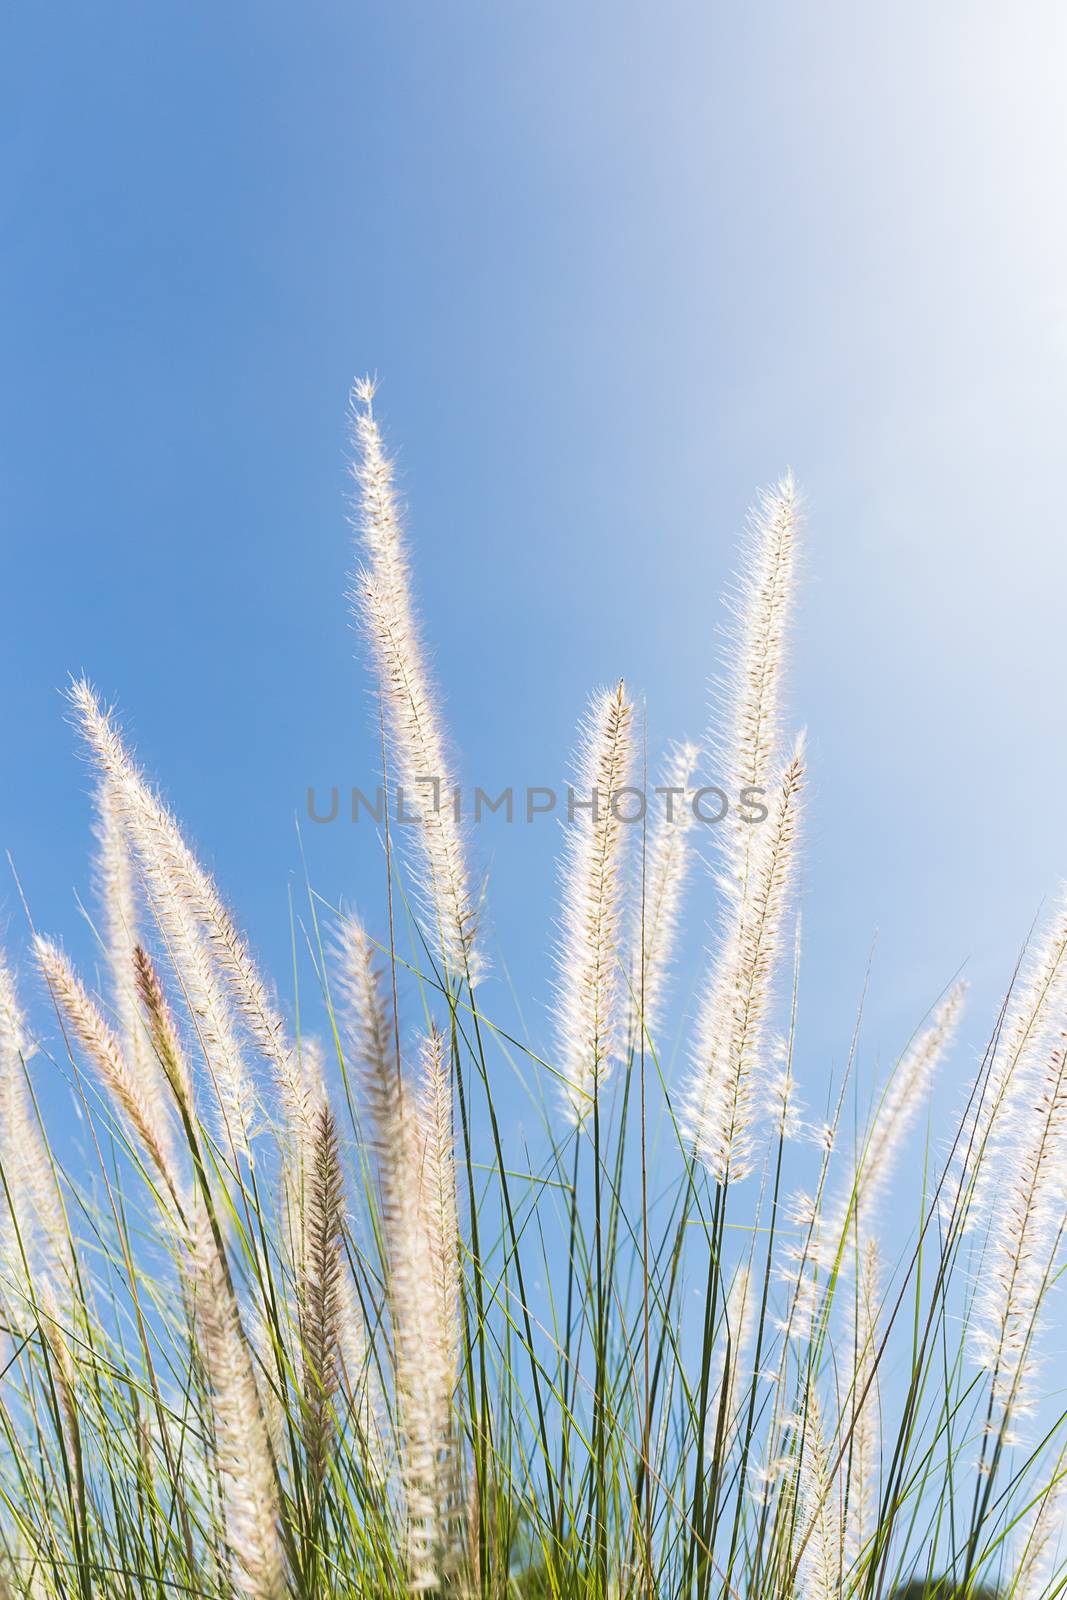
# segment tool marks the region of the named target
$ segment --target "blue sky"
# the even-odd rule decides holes
[[[1064,810],[1062,436],[1067,369],[1062,87],[1067,19],[1059,6],[921,5],[472,4],[117,4],[24,7],[10,20],[2,75],[3,361],[2,836],[39,922],[87,956],[74,896],[87,893],[88,785],[58,694],[69,672],[84,669],[118,703],[137,744],[285,988],[289,885],[301,875],[294,825],[308,785],[373,781],[366,684],[346,617],[345,398],[353,373],[381,374],[380,413],[401,460],[423,611],[465,779],[488,786],[559,778],[588,689],[622,673],[650,703],[651,742],[702,730],[723,586],[752,491],[792,465],[810,508],[793,680],[795,721],[809,727],[812,777],[805,878],[804,1075],[812,1100],[845,1050],[869,952],[877,941],[860,1070],[873,1080],[962,963],[976,988],[964,1038],[981,1044],[1029,923],[1067,866]],[[487,830],[477,842],[491,875],[493,934],[523,992],[531,1031],[544,1037],[556,829]],[[304,829],[315,887],[377,911],[382,867],[369,832]],[[12,953],[24,950],[25,924],[10,878],[0,894]],[[689,900],[693,960],[714,907],[704,883]]]

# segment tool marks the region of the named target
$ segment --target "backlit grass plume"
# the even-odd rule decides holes
[[[25,1067],[31,1049],[24,1014],[19,1002],[14,976],[0,954],[0,1160],[6,1193],[0,1196],[0,1239],[3,1243],[2,1259],[9,1275],[9,1288],[22,1282],[25,1264],[30,1266],[31,1283],[38,1263],[51,1272],[64,1271],[70,1264],[69,1237],[57,1180],[31,1098]]]
[[[718,714],[708,742],[732,808],[714,835],[724,857],[724,874],[733,878],[734,893],[744,893],[744,867],[750,845],[758,837],[740,803],[749,790],[766,790],[775,778],[782,756],[782,715],[787,647],[795,592],[799,521],[798,495],[791,475],[785,476],[775,489],[764,493],[749,518],[739,579],[729,601],[732,624],[726,631],[725,661],[716,696]]]
[[[54,943],[38,935],[34,945],[38,964],[63,1018],[88,1057],[118,1111],[176,1205],[181,1206],[182,1183],[177,1168],[171,1122],[158,1101],[124,1055],[119,1042],[67,958]]]
[[[672,749],[656,793],[662,803],[653,808],[643,860],[643,882],[634,913],[636,957],[630,977],[639,1023],[654,1043],[680,932],[683,895],[692,864],[692,834],[695,823],[691,782],[699,756],[699,747],[685,742]]]
[[[1027,1096],[1019,1100],[1012,1126],[1012,1161],[994,1195],[989,1262],[984,1266],[979,1294],[979,1317],[974,1333],[975,1355],[991,1374],[991,1409],[1003,1411],[1005,1426],[1030,1407],[1037,1368],[1038,1317],[1054,1279],[1067,1215],[1064,1198],[1067,1175],[1067,1028],[1048,1053],[1043,1073],[1032,1082]]]
[[[331,886],[297,885],[278,945],[287,988],[277,995],[248,935],[87,681],[69,691],[97,785],[96,910],[60,944],[10,917],[0,977],[0,1598],[27,1600],[885,1600],[1055,1600],[1067,1583],[1061,1537],[1067,1425],[1052,1363],[1067,1221],[1067,929],[1062,910],[1026,957],[978,1062],[962,1119],[945,1118],[963,984],[923,1016],[948,974],[890,998],[904,1038],[810,1007],[796,902],[807,756],[785,733],[785,667],[801,527],[791,478],[761,501],[746,540],[714,736],[703,750],[675,747],[642,819],[632,695],[621,682],[592,696],[562,803],[561,910],[556,928],[523,919],[521,964],[486,958],[438,708],[418,633],[392,466],[364,383],[354,400],[360,563],[355,599],[381,698],[388,786],[417,823],[354,839]],[[671,971],[692,969],[708,924],[714,941],[693,995],[672,992]],[[367,925],[337,901],[355,869],[373,905]],[[412,919],[394,845],[403,834],[421,904]],[[697,856],[710,863],[687,930],[682,895]],[[699,787],[728,801],[720,823],[691,801]],[[518,977],[541,967],[540,988],[528,997]]]
[[[953,1043],[967,990],[965,982],[956,983],[936,1009],[928,1025],[921,1030],[906,1051],[875,1106],[850,1185],[828,1211],[825,1226],[825,1246],[832,1253],[844,1244],[846,1258],[862,1261],[872,1229],[877,1227],[877,1212],[908,1138],[930,1093],[939,1066]]]
[[[842,1589],[843,1549],[839,1505],[832,1467],[831,1449],[825,1434],[821,1402],[817,1391],[812,1385],[807,1392],[803,1413],[795,1420],[799,1438],[796,1465],[796,1496],[791,1557],[797,1591],[802,1600],[836,1600]]]
[[[624,869],[630,831],[616,797],[630,782],[633,757],[632,709],[621,681],[615,689],[595,693],[580,732],[571,805],[565,833],[555,1016],[559,1070],[566,1114],[580,1126],[587,1120],[622,1046]]]
[[[769,794],[768,815],[758,834],[747,844],[743,889],[728,902],[724,929],[702,998],[691,1058],[692,1065],[682,1108],[682,1125],[700,1162],[721,1182],[744,1179],[751,1172],[754,1156],[752,1125],[757,1114],[759,1090],[766,1085],[766,1037],[774,983],[783,948],[783,934],[795,873],[800,801],[804,777],[803,747],[799,741],[792,757]]]
[[[714,835],[721,863],[717,876],[721,896],[720,933],[704,989],[691,1056],[691,1072],[682,1108],[682,1123],[696,1155],[719,1180],[744,1178],[752,1166],[750,1130],[756,1107],[757,1080],[765,1068],[766,1022],[782,948],[783,927],[794,875],[800,793],[804,776],[802,742],[796,742],[792,757],[783,759],[781,725],[785,653],[793,594],[798,521],[795,487],[788,476],[774,493],[765,495],[751,521],[737,593],[720,708],[721,729],[709,741],[721,768],[729,809]],[[751,820],[765,808],[765,825]]]
[[[281,1600],[291,1592],[286,1580],[286,1564],[280,1536],[280,1505],[271,1445],[253,1369],[251,1352],[242,1327],[237,1304],[216,1236],[202,1216],[189,1266],[200,1352],[211,1399],[215,1457],[223,1493],[224,1535],[235,1593],[250,1600]]]
[[[430,937],[450,973],[473,982],[480,976],[481,964],[476,939],[476,908],[454,803],[455,784],[442,730],[436,692],[429,674],[416,620],[392,463],[386,453],[373,411],[374,385],[368,379],[354,386],[351,416],[356,455],[354,473],[359,488],[358,529],[360,564],[351,597],[371,650],[393,761],[392,782],[403,791],[407,812],[416,819],[407,831],[416,849],[415,865]]]
[[[208,934],[210,916],[205,879],[168,808],[152,792],[130,756],[109,712],[103,710],[86,680],[78,680],[69,692],[74,711],[94,758],[110,787],[113,809],[130,837],[167,953],[174,966],[193,1023],[207,1078],[219,1104],[221,1138],[234,1155],[247,1154],[255,1114],[254,1096],[226,984]]]
[[[406,1566],[416,1589],[433,1589],[442,1573],[455,1573],[461,1547],[461,1490],[460,1437],[454,1399],[459,1376],[459,1243],[449,1070],[441,1034],[433,1027],[421,1045],[415,1086],[396,1055],[387,1002],[371,944],[359,920],[349,915],[342,926],[339,942],[341,985],[380,1187],[386,1298],[392,1337],[399,1448],[407,1533]]]

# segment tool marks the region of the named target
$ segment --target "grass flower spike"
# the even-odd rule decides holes
[[[202,1216],[197,1232],[190,1268],[202,1359],[212,1394],[217,1467],[223,1488],[227,1538],[234,1557],[236,1593],[244,1600],[283,1600],[290,1594],[279,1532],[280,1506],[270,1442],[251,1359],[233,1291],[213,1230]]]
[[[0,1240],[4,1240],[4,1260],[14,1281],[22,1279],[22,1251],[33,1257],[35,1242],[41,1253],[46,1271],[65,1271],[70,1261],[69,1237],[61,1199],[49,1156],[30,1098],[25,1076],[25,1061],[30,1052],[25,1021],[17,996],[13,975],[0,954],[0,1162],[6,1182],[7,1193],[0,1192]]]
[[[649,830],[645,864],[644,892],[636,908],[634,947],[637,953],[631,978],[640,1024],[654,1044],[679,933],[683,895],[691,864],[691,833],[695,817],[689,799],[690,784],[700,752],[694,744],[680,744],[671,751],[657,794],[664,802],[655,812],[654,824]]]
[[[356,576],[352,599],[373,656],[393,763],[392,780],[403,792],[405,811],[416,820],[405,832],[415,844],[415,865],[429,939],[452,975],[476,983],[483,967],[476,939],[476,910],[461,831],[453,806],[455,786],[440,719],[436,693],[426,663],[412,602],[410,576],[394,482],[394,466],[386,453],[372,407],[374,386],[367,380],[354,387],[351,425],[357,452],[354,473],[360,491],[358,527],[362,565]]]
[[[794,584],[798,516],[795,486],[788,476],[773,494],[765,495],[752,519],[734,608],[735,620],[729,643],[729,667],[721,693],[722,732],[709,740],[731,806],[714,839],[721,863],[717,878],[722,900],[719,938],[700,1005],[689,1079],[682,1108],[682,1124],[696,1155],[719,1181],[743,1178],[751,1168],[756,1079],[764,1067],[764,1034],[781,948],[783,922],[793,879],[799,796],[803,778],[802,743],[798,741],[791,760],[782,762],[781,711],[786,644]],[[753,804],[766,804],[767,818],[755,822]]]
[[[566,828],[555,1008],[558,1064],[567,1116],[580,1126],[585,1122],[620,1050],[622,1019],[620,1013],[623,990],[621,939],[625,888],[624,866],[631,827],[622,820],[615,796],[629,784],[632,764],[632,711],[621,681],[615,689],[595,693],[580,734],[573,805]]]
[[[254,1116],[254,1096],[224,980],[219,971],[208,942],[204,878],[169,811],[151,791],[125,747],[108,712],[102,710],[88,683],[81,679],[71,689],[71,701],[80,726],[104,778],[109,782],[117,812],[131,839],[169,958],[173,962],[220,1109],[222,1145],[238,1154],[247,1153]]]
[[[117,1039],[71,966],[70,962],[54,943],[37,935],[34,945],[38,964],[64,1018],[92,1062],[98,1076],[177,1206],[182,1207],[182,1184],[178,1174],[173,1141],[173,1128],[169,1116],[161,1116],[159,1104],[137,1077],[123,1055]]]
[[[978,1294],[978,1317],[972,1332],[972,1347],[977,1361],[991,1373],[991,1406],[1002,1411],[1005,1439],[1013,1419],[1028,1410],[1034,1398],[1039,1313],[1053,1281],[1064,1225],[1063,1204],[1067,1159],[1067,1032],[1061,1032],[1027,1098],[1016,1105],[1011,1125],[1012,1143],[1011,1165],[1002,1172],[997,1191],[995,1220]]]
[[[766,1030],[794,874],[800,799],[804,776],[803,747],[800,741],[770,798],[767,821],[753,827],[753,839],[748,843],[744,893],[735,900],[701,1003],[690,1073],[680,1120],[696,1156],[719,1183],[741,1180],[751,1172],[754,1158],[752,1127],[756,1115],[757,1093],[766,1073]]]

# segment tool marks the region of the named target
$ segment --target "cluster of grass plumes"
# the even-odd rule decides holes
[[[353,395],[358,561],[352,596],[375,679],[375,742],[410,801],[436,774],[444,803],[423,794],[399,860],[384,832],[381,903],[368,921],[309,892],[295,943],[301,992],[281,1005],[212,879],[88,683],[74,685],[70,702],[97,781],[97,963],[80,973],[57,941],[30,930],[26,971],[0,961],[0,1307],[0,1597],[483,1597],[487,1600],[755,1599],[1008,1594],[1029,1600],[1058,1593],[1067,1463],[1065,1420],[1038,1380],[1067,1213],[1067,927],[1061,917],[1029,955],[974,1070],[957,1128],[931,1135],[923,1108],[954,1043],[965,986],[935,990],[894,1071],[865,1095],[853,1066],[831,1089],[803,1066],[796,886],[805,768],[804,741],[786,730],[783,693],[800,519],[790,478],[761,500],[747,533],[724,678],[707,740],[664,751],[662,771],[677,804],[626,827],[611,798],[632,783],[646,735],[623,681],[593,694],[578,732],[577,782],[597,797],[568,820],[562,858],[551,1020],[542,1056],[489,1001],[482,890],[448,797],[453,768],[413,601],[412,567],[369,383]],[[763,801],[718,828],[710,874],[700,869],[688,792],[708,781]],[[714,934],[692,1005],[666,1005],[682,942],[686,886]],[[520,1079],[542,1132],[516,1137],[513,1107]],[[65,1083],[74,1108],[48,1136],[38,1096],[55,1106]],[[910,1138],[910,1194],[892,1187]]]

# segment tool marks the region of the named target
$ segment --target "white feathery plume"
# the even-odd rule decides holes
[[[358,1066],[371,1144],[377,1160],[386,1255],[387,1292],[393,1340],[401,1442],[401,1470],[406,1502],[409,1576],[413,1590],[433,1589],[460,1561],[462,1501],[459,1445],[453,1399],[459,1360],[459,1250],[449,1072],[442,1037],[434,1028],[423,1045],[417,1096],[398,1070],[390,1015],[368,937],[357,917],[343,918],[339,936],[340,987],[345,1004],[347,1029]]]
[[[70,1265],[70,1243],[62,1202],[36,1114],[31,1107],[24,1064],[30,1052],[24,1017],[20,1007],[13,975],[0,954],[0,1156],[9,1196],[0,1195],[0,1234],[4,1239],[5,1261],[18,1283],[24,1278],[23,1260],[13,1231],[16,1220],[25,1251],[30,1258],[36,1243],[47,1269],[62,1274]]]
[[[402,833],[412,843],[429,938],[440,950],[448,971],[475,984],[482,972],[482,959],[476,943],[477,909],[471,887],[462,834],[453,801],[455,787],[432,679],[427,664],[412,601],[410,573],[394,481],[393,463],[387,455],[373,411],[374,383],[365,379],[355,385],[351,411],[353,438],[358,455],[352,470],[360,491],[357,528],[364,562],[356,576],[352,600],[372,650],[393,761],[393,778],[403,794],[405,813],[414,820]]]
[[[434,1312],[434,1266],[424,1211],[422,1133],[417,1105],[406,1081],[399,1081],[390,1099],[389,1130],[379,1140],[379,1165],[387,1254],[387,1288],[393,1339],[401,1444],[401,1466],[406,1502],[409,1573],[413,1590],[433,1589],[438,1581],[437,1553],[438,1547],[437,1454],[442,1447],[447,1448],[451,1428],[441,1437],[442,1415],[438,1379],[441,1364],[433,1352],[436,1339],[431,1323]]]
[[[231,1282],[206,1215],[202,1211],[196,1229],[190,1266],[201,1355],[211,1394],[216,1458],[224,1496],[227,1537],[235,1559],[235,1592],[245,1600],[284,1600],[289,1593],[279,1532],[280,1504],[270,1442],[252,1363]]]
[[[1029,951],[1010,995],[978,1102],[966,1117],[958,1139],[956,1165],[961,1181],[952,1191],[970,1202],[966,1222],[970,1228],[987,1221],[1005,1161],[1010,1160],[1014,1126],[1021,1108],[1032,1098],[1035,1083],[1041,1074],[1067,1006],[1067,896],[1043,938]]]
[[[1012,1117],[1006,1132],[1005,1159],[997,1178],[995,1225],[991,1231],[976,1300],[976,1318],[971,1330],[972,1351],[979,1365],[992,1372],[992,1400],[1003,1412],[1003,1428],[1007,1434],[1012,1420],[1030,1408],[1038,1363],[1034,1351],[1039,1311],[1050,1284],[1064,1224],[1063,1203],[1067,1172],[1067,1033],[1061,1031],[1054,1048],[1049,1051],[1041,1079],[1031,1084],[1027,1097],[1013,1097]]]
[[[878,1347],[876,1338],[880,1288],[880,1264],[877,1243],[873,1237],[866,1239],[857,1289],[850,1343],[853,1369],[849,1402],[851,1431],[844,1544],[846,1560],[850,1566],[857,1561],[874,1531],[878,1479],[881,1457],[880,1397],[877,1376]]]
[[[336,943],[338,986],[342,1001],[345,1029],[358,1070],[364,1102],[370,1117],[370,1141],[379,1155],[393,1131],[397,1113],[396,1099],[400,1075],[390,1006],[384,993],[372,943],[360,919],[352,913],[340,919]]]
[[[1067,1520],[1067,1465],[1062,1457],[1057,1464],[1056,1475],[1025,1523],[1019,1540],[1016,1577],[1009,1591],[1013,1600],[1042,1600],[1051,1590],[1057,1548]]]
[[[388,1469],[381,1420],[382,1395],[377,1364],[369,1341],[365,1315],[352,1273],[347,1267],[342,1272],[339,1288],[339,1339],[342,1382],[364,1445],[366,1469],[371,1480],[379,1484],[384,1483]]]
[[[954,1039],[968,986],[963,980],[955,984],[935,1011],[929,1025],[917,1035],[897,1065],[876,1109],[850,1192],[829,1208],[822,1229],[827,1248],[835,1257],[846,1225],[855,1246],[855,1256],[862,1260],[868,1228],[891,1180],[892,1172],[907,1135],[928,1096],[938,1068]],[[846,1262],[854,1253],[846,1248]]]
[[[194,895],[193,901],[201,918],[210,952],[233,997],[239,1014],[253,1042],[271,1068],[284,1120],[289,1136],[298,1140],[307,1133],[309,1110],[297,1052],[289,1041],[285,1024],[277,1010],[245,938],[235,924],[213,878],[204,870],[185,846],[187,868]]]
[[[633,944],[636,954],[632,975],[633,1005],[641,1012],[638,1021],[654,1044],[678,935],[683,896],[691,862],[690,832],[695,819],[689,797],[690,781],[700,752],[695,745],[684,742],[672,748],[658,791],[654,825],[649,829],[645,863],[645,888],[636,905]]]
[[[713,1430],[718,1430],[721,1412],[723,1416],[724,1444],[728,1447],[737,1419],[739,1395],[743,1399],[741,1380],[747,1360],[753,1328],[753,1295],[751,1291],[751,1270],[746,1264],[737,1270],[726,1301],[725,1325],[720,1334],[713,1376],[713,1397],[708,1408],[709,1430],[708,1451],[714,1444]],[[725,1401],[723,1397],[724,1380],[726,1385]]]
[[[326,1085],[324,1052],[320,1039],[304,1034],[298,1041],[297,1064],[300,1079],[299,1096],[301,1107],[299,1122],[287,1128],[289,1136],[283,1146],[281,1176],[282,1202],[286,1218],[285,1246],[293,1261],[298,1278],[303,1271],[306,1215],[304,1210],[310,1168],[314,1160],[320,1133],[319,1111],[330,1103]]]
[[[390,1008],[384,994],[372,944],[360,919],[351,913],[341,919],[336,944],[339,992],[342,1000],[345,1030],[357,1068],[362,1101],[368,1117],[368,1142],[376,1157],[381,1186],[383,1215],[389,1231],[389,1218],[399,1216],[405,1157],[403,1128],[410,1111],[398,1071]],[[343,1276],[342,1351],[346,1379],[366,1436],[369,1468],[380,1478],[384,1476],[384,1443],[378,1421],[380,1396],[377,1365],[367,1347],[364,1313],[350,1273]]]
[[[719,1181],[742,1178],[751,1169],[755,1079],[762,1069],[763,1033],[779,956],[782,924],[793,872],[799,791],[802,778],[801,742],[787,764],[782,761],[781,709],[787,637],[794,588],[799,511],[794,480],[788,474],[772,492],[764,493],[749,520],[729,633],[727,668],[720,692],[722,730],[709,736],[709,746],[730,807],[715,829],[715,842],[721,863],[716,879],[722,899],[719,940],[702,998],[681,1124],[697,1155]],[[754,806],[763,803],[768,813],[762,821],[751,820]]]
[[[817,1393],[813,1384],[808,1385],[804,1415],[795,1423],[801,1439],[796,1467],[796,1514],[793,1543],[793,1560],[799,1559],[797,1574],[797,1592],[801,1600],[839,1600],[841,1589],[842,1542],[838,1499],[830,1468],[830,1460]]]
[[[205,929],[209,914],[204,902],[205,880],[172,815],[145,782],[115,728],[110,714],[104,711],[84,679],[74,684],[70,697],[83,732],[103,775],[109,781],[118,813],[132,843],[171,960],[175,966],[219,1103],[224,1146],[246,1155],[254,1108],[254,1094],[238,1042],[230,1003]]]
[[[170,1118],[160,1119],[158,1108],[124,1058],[117,1039],[71,966],[65,954],[52,942],[39,935],[34,938],[35,956],[55,1001],[130,1130],[162,1178],[167,1192],[180,1211],[183,1207],[182,1187],[175,1161]]]
[[[625,859],[629,826],[616,811],[615,795],[629,784],[632,764],[632,711],[621,680],[615,689],[596,692],[581,727],[577,758],[575,797],[565,832],[555,1003],[558,1069],[561,1076],[565,1111],[571,1120],[582,1127],[619,1053],[621,1027],[620,1002],[622,995],[620,971]]]
[[[387,1295],[393,1335],[405,1492],[408,1501],[409,1565],[415,1574],[432,1573],[431,1539],[426,1530],[433,1513],[426,1485],[432,1482],[432,1446],[423,1444],[431,1435],[430,1409],[423,1380],[423,1324],[430,1269],[417,1199],[420,1166],[415,1104],[397,1061],[391,1016],[371,942],[360,920],[351,914],[343,917],[337,934],[338,986],[343,1001],[345,1029],[356,1065],[369,1143],[377,1164],[384,1238]]]
[[[437,1577],[454,1575],[464,1556],[463,1526],[464,1506],[459,1435],[454,1400],[460,1357],[460,1245],[457,1204],[450,1066],[441,1033],[433,1025],[422,1046],[419,1067],[418,1109],[420,1170],[418,1176],[419,1209],[429,1267],[429,1295],[424,1304],[422,1324],[433,1458],[433,1545]]]
[[[320,1107],[327,1098],[325,1056],[322,1040],[318,1036],[303,1034],[300,1040],[299,1065],[302,1082],[302,1097],[313,1111]]]
[[[709,735],[709,745],[731,809],[716,828],[715,841],[723,855],[727,887],[737,897],[744,897],[747,854],[762,825],[745,821],[741,801],[744,790],[759,789],[766,795],[780,766],[782,745],[781,711],[788,630],[794,593],[799,514],[797,491],[791,474],[787,474],[773,491],[763,493],[748,521],[742,552],[742,567],[730,605],[734,624],[728,629],[727,668],[717,696],[721,704],[724,728]]]
[[[161,1080],[159,1066],[148,1046],[138,1004],[135,952],[139,943],[137,907],[133,864],[112,785],[106,778],[98,785],[96,834],[98,843],[96,866],[98,894],[103,913],[103,929],[119,1042],[132,1074],[143,1084],[145,1099],[152,1102],[156,1121],[166,1121],[167,1094],[165,1081]]]
[[[754,1158],[751,1129],[756,1111],[756,1097],[764,1069],[766,1027],[794,875],[803,772],[803,744],[800,739],[769,802],[766,821],[751,826],[744,893],[727,908],[728,923],[701,1002],[690,1073],[681,1111],[681,1125],[696,1155],[718,1182],[737,1181],[751,1173]]]

